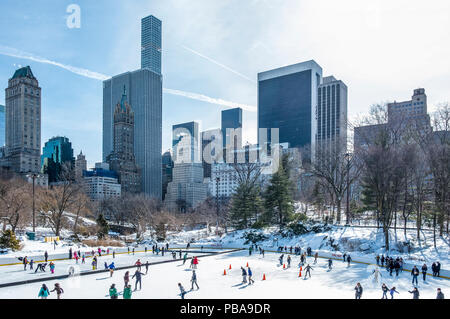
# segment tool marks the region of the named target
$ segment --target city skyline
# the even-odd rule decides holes
[[[437,2],[426,6],[416,5],[414,10],[407,6],[379,1],[368,7],[355,3],[354,10],[348,12],[331,2],[319,4],[288,2],[282,9],[274,2],[254,1],[241,5],[236,2],[226,4],[199,2],[188,7],[179,2],[176,7],[160,3],[132,6],[117,3],[107,8],[104,2],[89,4],[80,3],[82,24],[80,29],[68,29],[66,25],[66,4],[41,3],[37,11],[34,3],[5,1],[0,6],[4,12],[10,12],[15,17],[10,22],[21,25],[20,34],[12,26],[4,26],[0,46],[0,77],[6,88],[7,81],[18,65],[30,65],[43,90],[41,143],[56,135],[69,137],[77,154],[82,148],[90,167],[101,160],[101,81],[79,76],[51,65],[3,54],[6,47],[14,48],[53,60],[104,74],[117,74],[138,68],[140,64],[140,19],[151,14],[163,21],[163,62],[164,87],[248,105],[256,106],[256,73],[314,58],[324,68],[324,75],[333,74],[349,86],[349,117],[368,110],[371,104],[408,98],[412,88],[425,87],[428,93],[430,113],[437,103],[449,100],[448,60],[443,59],[449,52],[449,46],[436,46],[437,38],[444,36],[449,28],[443,14],[450,5],[444,2]],[[219,127],[221,110],[231,108],[167,94],[167,89],[163,103],[163,153],[171,146],[171,125],[192,121],[200,122],[200,131]],[[244,132],[243,143],[256,141],[256,113],[243,108]],[[347,17],[350,22],[341,24],[333,31],[319,25],[315,31],[307,30],[307,24],[314,18],[308,16],[328,18],[330,22]],[[187,16],[199,11],[197,22],[186,23],[186,18],[180,13],[188,9]],[[339,32],[348,32],[347,37],[337,46],[332,37]],[[400,49],[417,38],[421,39],[420,45],[406,51]],[[112,25],[117,17],[130,23],[127,27]],[[42,43],[38,35],[50,29],[52,34],[46,33],[46,41]],[[274,28],[289,12],[290,16],[279,29]],[[273,14],[273,22],[263,23],[268,14]],[[381,50],[382,46],[398,47],[398,50]],[[115,42],[108,37],[101,38],[98,34],[112,34]],[[225,8],[234,14],[220,15]],[[206,26],[211,26],[212,30],[199,33]],[[257,11],[253,17],[245,16],[253,10]],[[238,33],[246,27],[251,27],[249,32]],[[103,9],[107,10],[100,18],[97,13]],[[403,38],[396,37],[399,27]],[[213,34],[223,35],[214,40]],[[281,39],[275,37],[283,32]],[[0,100],[5,100],[3,91]]]

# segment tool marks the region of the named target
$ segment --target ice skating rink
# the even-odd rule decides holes
[[[200,288],[190,291],[192,270],[189,266],[190,260],[183,266],[180,261],[150,266],[148,274],[142,278],[142,290],[134,291],[132,295],[132,299],[161,299],[180,298],[177,283],[181,282],[187,292],[185,299],[204,298],[232,298],[331,299],[354,299],[354,287],[359,281],[364,289],[362,299],[380,299],[382,295],[380,287],[383,282],[390,288],[395,285],[399,294],[395,294],[395,299],[411,299],[413,295],[407,292],[412,289],[410,272],[405,271],[397,277],[390,277],[386,269],[381,269],[381,277],[378,284],[374,282],[372,272],[375,266],[353,263],[349,266],[340,260],[333,260],[333,269],[328,271],[327,260],[319,258],[316,265],[313,257],[308,257],[307,262],[313,267],[311,278],[305,279],[305,271],[299,278],[299,256],[292,255],[291,267],[284,269],[279,264],[279,253],[266,253],[264,258],[258,253],[248,257],[248,251],[241,251],[232,253],[207,257],[200,257],[197,271],[197,281]],[[63,299],[100,299],[109,298],[108,291],[111,284],[115,283],[122,299],[124,270],[115,271],[112,279],[108,272],[57,280],[47,280],[45,283],[51,291],[57,281],[64,289]],[[428,276],[424,283],[420,274],[418,287],[421,299],[436,299],[436,288],[440,287],[446,296],[450,298],[450,280]],[[0,288],[0,298],[37,298],[42,282],[4,288]],[[117,255],[114,260],[117,265],[133,264],[139,257],[142,263],[173,258],[168,253],[165,257],[142,253],[134,255]],[[22,265],[1,267],[0,274],[3,283],[6,276],[14,276],[19,280],[24,276],[35,277],[30,271],[23,271]],[[247,261],[253,272],[254,285],[242,284],[241,266],[246,267]],[[75,264],[75,261],[56,261],[56,269],[65,269],[71,264]],[[99,257],[99,267],[102,268],[105,261],[109,263],[113,260],[111,256]],[[135,282],[131,277],[134,272],[133,267],[129,271],[133,291]],[[91,259],[87,259],[85,267],[89,269]],[[55,299],[57,294],[51,293],[48,299]],[[286,254],[284,260],[287,268]],[[261,280],[265,274],[266,280]],[[142,270],[145,274],[145,266]],[[227,274],[223,274],[225,269]]]

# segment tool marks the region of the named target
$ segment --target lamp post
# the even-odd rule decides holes
[[[351,155],[350,153],[346,153],[345,156],[347,160],[347,177],[346,175],[347,182],[346,201],[346,225],[349,225],[350,219],[350,210],[349,203],[350,185],[349,175],[350,171],[350,159]]]
[[[35,179],[39,176],[35,173],[33,173],[29,172],[28,177],[31,177],[32,179],[32,209],[33,227],[33,232],[35,232],[36,225],[35,218]]]
[[[217,219],[216,232],[218,232],[218,228],[219,214],[219,186],[220,178],[218,177],[216,177],[216,209]]]

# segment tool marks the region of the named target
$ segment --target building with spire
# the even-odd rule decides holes
[[[5,91],[5,157],[2,161],[2,166],[7,166],[13,171],[20,174],[33,173],[39,173],[40,169],[41,122],[41,90],[38,81],[32,72],[30,67],[26,66],[15,71],[13,77],[9,79],[8,86]]]
[[[137,167],[134,152],[134,113],[130,105],[127,101],[126,87],[124,85],[121,101],[116,106],[114,113],[114,128],[113,133],[114,137],[113,142],[113,152],[107,156],[107,163],[109,163],[111,170],[117,173],[121,187],[121,191],[124,193],[137,193],[141,192],[141,173],[139,168]]]
[[[86,171],[87,169],[87,163],[85,155],[80,150],[80,154],[77,155],[77,157],[75,161],[75,178],[76,180],[80,180],[83,176],[83,171]]]

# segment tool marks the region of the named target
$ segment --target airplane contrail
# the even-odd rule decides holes
[[[37,56],[33,54],[12,48],[0,45],[0,55],[13,57],[30,60],[35,62],[53,65],[64,69],[84,77],[102,81],[109,79],[111,76],[106,75],[86,69],[64,64],[41,57]],[[254,106],[242,104],[211,97],[201,94],[165,88],[164,87],[163,92],[169,94],[188,98],[222,106],[233,107],[240,107],[245,110],[253,112],[256,112],[256,107]]]
[[[182,46],[183,48],[205,59],[227,70],[255,84],[256,84],[256,81],[236,71],[229,67],[224,65],[217,61],[198,52],[190,48],[183,45]]]

